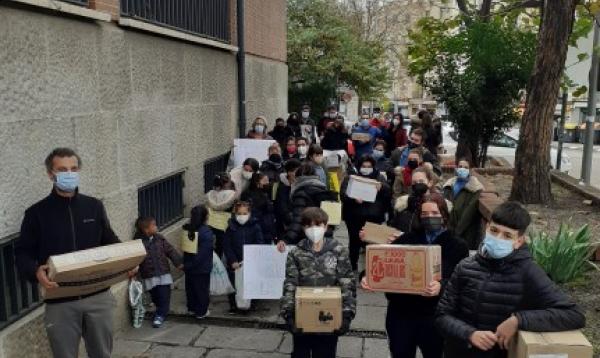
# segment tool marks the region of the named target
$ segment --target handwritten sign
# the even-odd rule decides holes
[[[375,202],[378,190],[377,189],[379,182],[375,180],[352,175],[349,180],[346,192],[346,195],[351,198],[358,199],[367,202]]]
[[[283,285],[285,278],[287,254],[292,247],[288,246],[284,253],[280,253],[274,245],[244,245],[244,269],[243,273],[244,299],[280,299],[283,294]]]
[[[216,211],[209,208],[209,212],[207,225],[213,228],[218,230],[225,231],[228,226],[228,222],[231,217],[231,213],[222,211]]]
[[[259,163],[268,159],[268,147],[276,141],[272,140],[267,140],[245,139],[238,138],[234,140],[234,166],[237,167],[242,166],[243,162],[248,158],[252,158],[256,159]]]
[[[337,202],[327,201],[323,201],[321,204],[321,209],[326,212],[329,218],[328,225],[341,225],[341,214],[342,208],[341,203]]]

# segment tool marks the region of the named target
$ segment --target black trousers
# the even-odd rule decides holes
[[[444,348],[443,339],[434,326],[434,320],[433,316],[426,317],[406,318],[401,312],[396,313],[393,307],[388,306],[386,321],[386,329],[388,336],[389,346],[392,358],[412,358],[416,356],[416,349],[419,348],[422,354],[423,358],[442,358],[443,348]]]
[[[366,246],[364,242],[361,241],[359,235],[360,231],[365,225],[366,221],[361,219],[357,219],[353,220],[347,220],[346,222],[349,238],[349,256],[352,268],[356,272],[358,268],[358,261],[360,254],[360,249]]]
[[[149,291],[151,296],[152,301],[156,307],[155,316],[159,316],[165,318],[169,312],[170,306],[171,289],[171,285],[159,285],[154,287]]]
[[[338,336],[334,335],[301,334],[300,334],[293,334],[293,350],[291,356],[293,358],[336,358]]]
[[[237,305],[235,297],[236,297],[236,292],[234,292],[230,294],[229,293],[228,298],[229,304],[231,309],[237,309]],[[227,273],[232,286],[235,288],[235,271],[231,270],[228,266],[227,271]]]
[[[185,274],[185,281],[187,304],[188,311],[194,312],[195,316],[204,316],[208,310],[210,293],[210,273],[204,274]]]
[[[224,248],[223,250],[224,231],[219,230],[217,229],[211,228],[212,231],[215,236],[215,241],[214,250],[218,257],[222,259],[223,253]]]

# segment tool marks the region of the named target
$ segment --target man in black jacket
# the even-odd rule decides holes
[[[59,284],[48,279],[47,259],[52,256],[120,242],[111,228],[103,204],[97,199],[78,193],[79,173],[81,166],[80,157],[70,148],[57,148],[48,155],[45,162],[48,175],[53,183],[53,189],[50,195],[27,209],[21,227],[20,238],[16,244],[16,256],[17,266],[21,274],[32,282],[37,282],[47,290],[55,289]],[[83,336],[89,356],[107,358],[111,356],[112,344],[112,318],[115,304],[115,300],[108,288],[88,295],[49,300],[45,300],[45,326],[54,356],[62,358],[77,358],[80,340]]]
[[[456,268],[438,305],[436,316],[436,325],[446,339],[445,357],[450,358],[504,358],[507,354],[507,349],[518,330],[541,332],[561,331],[577,329],[585,327],[585,317],[575,303],[555,285],[541,268],[533,261],[525,241],[525,232],[530,222],[530,215],[519,203],[508,202],[499,206],[494,212],[486,230],[486,236],[477,254],[462,261]]]

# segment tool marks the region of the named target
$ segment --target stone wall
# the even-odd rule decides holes
[[[50,193],[51,185],[43,166],[44,157],[56,146],[71,146],[83,157],[81,191],[104,200],[113,228],[122,240],[130,239],[137,212],[137,191],[142,185],[174,172],[185,170],[184,202],[186,213],[203,198],[203,164],[205,160],[229,151],[237,130],[237,63],[233,53],[121,28],[114,23],[95,22],[37,11],[32,8],[12,8],[3,3],[0,7],[0,140],[3,147],[0,156],[0,238],[18,232],[24,209]],[[285,115],[287,107],[287,67],[285,63],[249,56],[247,62],[248,122],[260,113],[272,118]],[[44,309],[38,309],[28,317],[0,332],[0,356],[47,357],[47,344],[40,319]],[[120,302],[117,327],[127,324],[128,314],[125,304],[125,284],[113,288]],[[18,342],[27,342],[27,355],[13,354],[24,345],[14,345],[13,337],[19,337]],[[168,229],[169,238],[176,243],[179,223]]]

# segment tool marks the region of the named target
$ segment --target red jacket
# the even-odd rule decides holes
[[[407,132],[405,128],[400,128],[396,130],[395,135],[395,143],[396,147],[400,147],[405,146],[408,144],[408,139]]]

